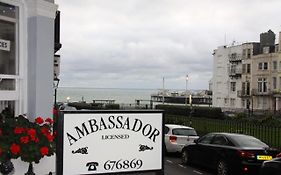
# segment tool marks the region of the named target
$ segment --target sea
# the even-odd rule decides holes
[[[60,102],[72,102],[85,101],[90,103],[94,100],[115,100],[115,103],[120,104],[135,104],[137,99],[138,100],[142,100],[146,101],[151,99],[151,94],[156,93],[157,93],[158,89],[138,89],[116,88],[92,88],[70,87],[59,87],[57,90],[57,101]]]

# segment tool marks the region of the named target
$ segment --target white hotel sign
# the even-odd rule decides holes
[[[10,41],[6,40],[0,39],[0,50],[10,51]]]
[[[163,111],[98,111],[94,112],[90,111],[72,111],[63,113],[57,126],[64,126],[58,132],[58,163],[58,174],[68,175],[85,174],[97,174],[112,173],[112,174],[128,172],[153,171],[159,171],[163,170],[163,150],[162,146],[163,142]]]

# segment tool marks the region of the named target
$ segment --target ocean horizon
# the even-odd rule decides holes
[[[160,90],[158,89],[152,89],[130,88],[101,88],[81,87],[59,87],[57,90],[57,101],[60,102],[69,102],[67,101],[73,102],[80,101],[93,102],[93,100],[115,100],[115,103],[122,104],[135,104],[136,99],[137,100],[150,100],[151,98],[151,94],[156,93]]]

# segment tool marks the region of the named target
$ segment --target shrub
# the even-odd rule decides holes
[[[224,116],[221,110],[221,108],[205,107],[197,107],[197,106],[192,108],[192,112],[191,109],[189,106],[170,105],[169,105],[156,105],[156,107],[154,108],[164,110],[166,114],[173,115],[190,116],[190,115],[193,117],[207,118],[220,119],[224,119]]]

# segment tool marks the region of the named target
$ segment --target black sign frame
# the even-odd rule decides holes
[[[62,110],[64,111],[59,111],[59,114],[56,120],[57,125],[56,126],[56,131],[57,135],[56,140],[56,174],[61,175],[63,175],[63,147],[64,135],[63,137],[64,131],[64,114],[80,114],[84,113],[91,114],[108,114],[131,113],[129,114],[138,113],[161,113],[162,115],[162,160],[161,164],[162,164],[161,169],[148,170],[134,171],[119,172],[107,173],[100,173],[80,174],[83,175],[88,175],[99,174],[103,175],[124,174],[132,174],[139,173],[154,172],[158,175],[164,175],[164,157],[165,153],[164,146],[164,119],[165,115],[163,110],[84,110],[66,111]]]

